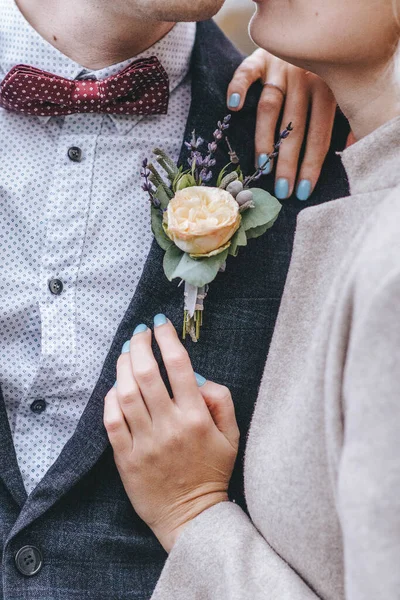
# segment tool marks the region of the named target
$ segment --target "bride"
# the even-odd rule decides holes
[[[399,454],[400,408],[400,146],[399,68],[395,59],[400,38],[399,5],[390,0],[260,0],[250,29],[258,45],[295,65],[318,74],[329,85],[350,123],[357,142],[344,151],[342,158],[349,180],[352,196],[304,210],[299,217],[291,267],[247,445],[245,484],[249,515],[228,499],[228,486],[238,446],[238,431],[229,390],[194,374],[190,361],[167,317],[156,315],[154,333],[166,366],[174,398],[170,399],[155,363],[151,347],[152,331],[140,325],[131,341],[131,349],[119,361],[117,386],[105,398],[105,422],[124,486],[136,511],[149,525],[169,555],[153,598],[157,600],[318,600],[394,600],[400,598],[400,458]]]

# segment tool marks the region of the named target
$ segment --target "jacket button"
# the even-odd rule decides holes
[[[52,294],[55,295],[59,295],[62,293],[63,289],[63,284],[61,280],[57,279],[53,279],[49,281],[49,288]]]
[[[68,156],[71,161],[76,162],[81,162],[82,158],[82,150],[78,147],[70,147],[68,151]]]
[[[25,546],[19,550],[15,556],[15,561],[16,567],[21,574],[28,577],[36,575],[41,569],[43,564],[43,560],[42,555],[39,549],[33,546]]]

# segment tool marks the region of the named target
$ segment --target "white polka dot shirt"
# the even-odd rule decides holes
[[[27,64],[69,79],[90,77],[100,80],[119,72],[135,59],[156,55],[169,75],[171,92],[168,115],[145,117],[123,115],[79,114],[62,117],[36,117],[0,110],[0,381],[20,469],[27,491],[31,492],[57,458],[74,432],[98,379],[113,338],[134,293],[152,242],[147,195],[141,190],[140,169],[142,161],[157,146],[166,149],[174,159],[178,160],[191,100],[189,65],[195,38],[196,24],[178,24],[157,44],[134,59],[95,72],[89,71],[71,60],[43,39],[26,21],[12,0],[0,0],[0,76],[1,80],[16,64]]]

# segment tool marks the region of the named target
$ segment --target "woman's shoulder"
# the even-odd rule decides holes
[[[400,277],[400,186],[394,188],[376,210],[371,213],[368,223],[365,228],[362,242],[356,263],[356,286],[365,294],[376,294],[389,279]]]

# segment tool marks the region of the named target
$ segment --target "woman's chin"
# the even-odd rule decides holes
[[[249,34],[254,43],[261,48],[265,49],[273,54],[277,55],[277,48],[275,48],[274,39],[274,29],[268,26],[269,18],[268,20],[260,4],[265,0],[258,0],[256,10],[249,24]]]
[[[277,24],[271,27],[272,20],[267,18],[262,12],[262,8],[258,6],[256,11],[251,20],[249,26],[249,34],[254,43],[261,48],[266,50],[275,56],[298,67],[313,71],[310,67],[310,63],[305,56],[300,57],[300,48],[293,47],[293,43],[289,42],[290,37],[280,35],[281,28],[281,24]],[[264,0],[259,0],[260,3],[266,1]]]

